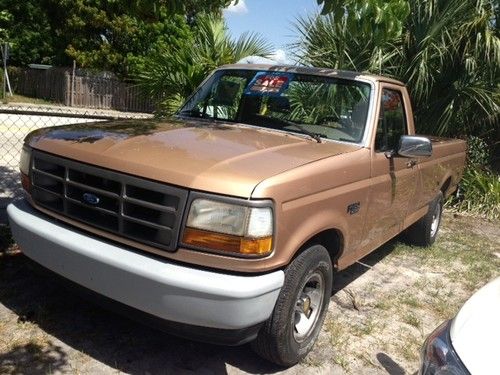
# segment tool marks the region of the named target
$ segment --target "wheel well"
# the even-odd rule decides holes
[[[448,177],[446,181],[444,183],[441,188],[441,192],[443,193],[443,197],[447,198],[446,197],[446,193],[451,183],[451,177]]]
[[[330,256],[333,265],[335,265],[338,259],[342,253],[343,245],[343,237],[340,231],[333,229],[329,229],[321,232],[317,234],[308,240],[294,256],[294,258],[298,255],[303,251],[311,246],[316,245],[321,245],[326,248]]]

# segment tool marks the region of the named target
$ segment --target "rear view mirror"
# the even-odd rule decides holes
[[[415,136],[403,135],[400,139],[397,154],[404,157],[414,158],[419,157],[428,157],[432,155],[432,143],[428,138],[419,136]]]

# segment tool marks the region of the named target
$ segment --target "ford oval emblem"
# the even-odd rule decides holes
[[[100,198],[97,196],[91,193],[84,193],[83,196],[83,200],[84,202],[92,205],[96,205],[100,202]]]

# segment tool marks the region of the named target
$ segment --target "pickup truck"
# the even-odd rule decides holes
[[[283,366],[291,366],[305,357],[318,337],[328,308],[334,273],[347,267],[402,232],[414,245],[431,246],[438,233],[444,199],[456,190],[464,168],[465,141],[415,135],[411,102],[405,85],[393,79],[361,73],[306,67],[258,65],[230,65],[214,70],[172,118],[91,123],[39,129],[26,136],[20,163],[21,177],[27,197],[8,206],[12,234],[26,256],[92,294],[97,295],[129,315],[194,339],[236,345],[252,341],[253,349],[264,358]]]

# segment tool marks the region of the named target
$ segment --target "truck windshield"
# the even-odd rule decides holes
[[[371,90],[369,84],[352,80],[274,71],[238,70],[217,70],[178,111],[178,116],[210,119],[254,125],[261,127],[297,133],[307,134],[317,139],[321,138],[358,143],[362,140],[365,128]]]

